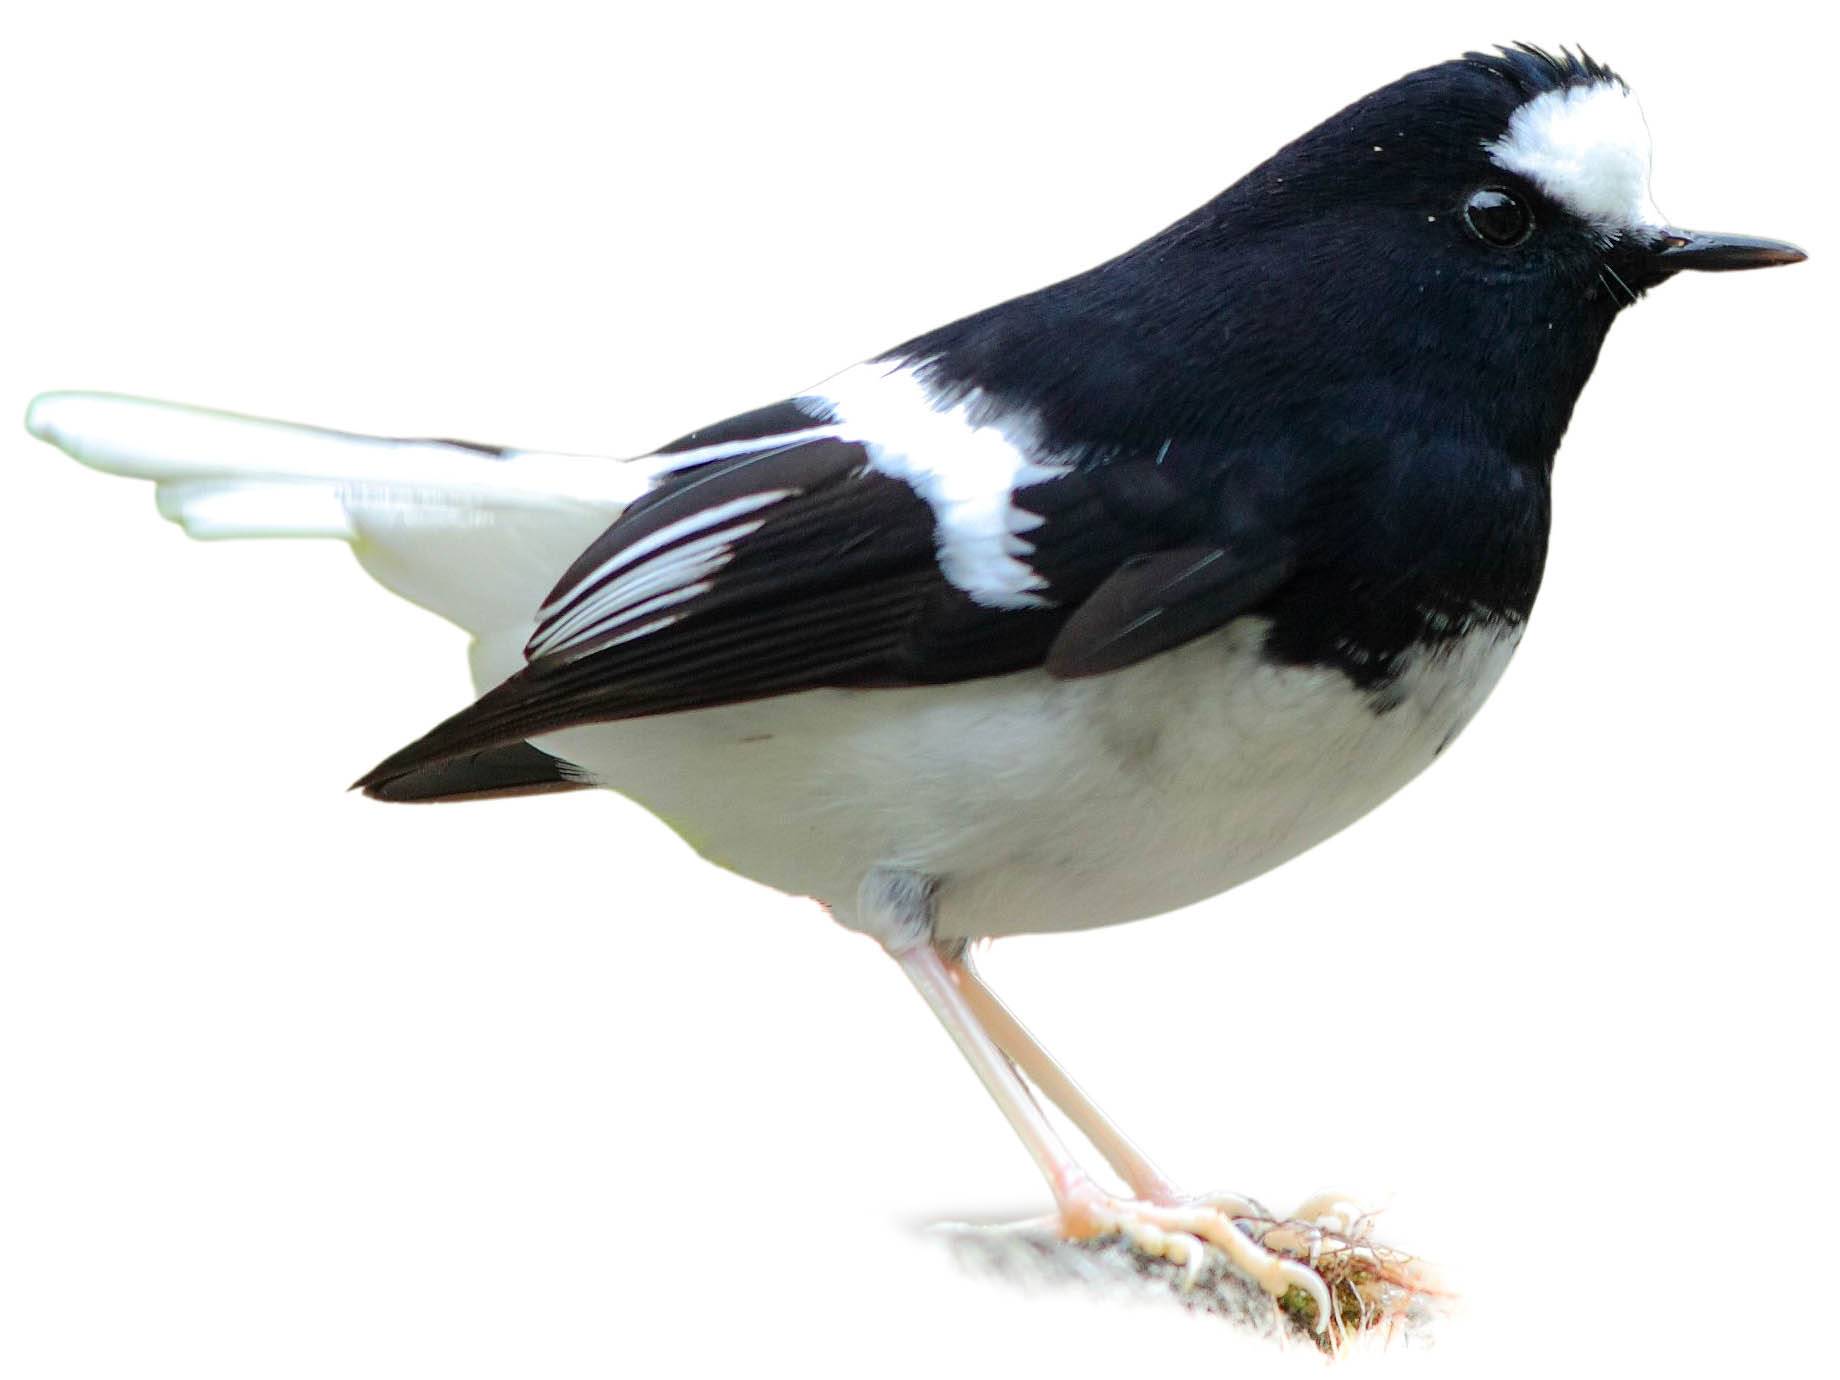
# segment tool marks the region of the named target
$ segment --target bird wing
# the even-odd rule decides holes
[[[654,485],[581,553],[538,611],[524,669],[368,773],[357,785],[375,794],[432,764],[577,725],[704,708],[821,687],[911,685],[963,680],[1045,665],[1053,675],[1079,676],[1117,669],[1221,625],[1270,593],[1289,571],[1289,555],[1242,522],[1230,548],[1211,538],[1213,505],[1171,461],[1169,445],[1153,456],[1107,456],[1102,464],[1045,462],[1037,445],[977,405],[929,409],[930,435],[881,408],[846,407],[814,395],[750,413],[684,438],[653,456]]]

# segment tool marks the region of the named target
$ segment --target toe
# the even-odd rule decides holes
[[[1275,1273],[1282,1282],[1282,1287],[1276,1288],[1266,1285],[1267,1289],[1281,1300],[1294,1288],[1303,1290],[1314,1305],[1313,1330],[1321,1334],[1328,1328],[1332,1307],[1330,1292],[1322,1278],[1315,1270],[1300,1262],[1282,1257],[1274,1257],[1276,1268]]]
[[[1256,1199],[1241,1195],[1222,1192],[1211,1192],[1181,1199],[1177,1205],[1210,1208],[1230,1218],[1240,1218],[1270,1220],[1272,1215],[1266,1207]]]
[[[1353,1240],[1362,1233],[1361,1226],[1372,1214],[1372,1210],[1364,1206],[1351,1195],[1337,1192],[1324,1192],[1313,1196],[1298,1206],[1290,1218]]]

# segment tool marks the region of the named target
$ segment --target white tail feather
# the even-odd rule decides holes
[[[452,442],[373,437],[110,394],[72,392],[44,394],[30,406],[26,423],[30,432],[96,469],[155,481],[159,511],[200,539],[243,537],[330,537],[348,541],[367,570],[387,587],[474,633],[474,679],[487,686],[516,670],[538,606],[568,565],[650,481],[650,466],[610,458],[485,449]]]

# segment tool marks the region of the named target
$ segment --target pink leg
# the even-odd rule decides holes
[[[983,981],[968,954],[956,962],[947,962],[947,969],[992,1040],[1035,1086],[1077,1126],[1138,1198],[1166,1205],[1181,1201],[1183,1195],[1063,1069]]]
[[[1315,1301],[1318,1329],[1326,1327],[1331,1311],[1327,1289],[1316,1272],[1300,1262],[1265,1250],[1235,1225],[1228,1214],[1213,1206],[1117,1199],[1104,1192],[1073,1159],[953,974],[964,972],[928,943],[893,955],[950,1034],[1048,1180],[1055,1199],[1059,1229],[1073,1240],[1120,1234],[1139,1249],[1185,1266],[1192,1280],[1203,1264],[1204,1242],[1217,1246],[1239,1270],[1275,1297],[1300,1287]],[[1168,1185],[1133,1148],[1132,1153],[1158,1184]],[[1114,1131],[1115,1149],[1130,1143]],[[1075,1086],[1063,1074],[1064,1091]]]

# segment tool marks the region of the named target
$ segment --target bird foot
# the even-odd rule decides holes
[[[1326,1250],[1353,1250],[1368,1260],[1374,1258],[1377,1249],[1368,1244],[1374,1212],[1361,1206],[1347,1194],[1327,1192],[1312,1196],[1287,1216],[1275,1218],[1252,1200],[1231,1200],[1248,1204],[1254,1210],[1235,1213],[1268,1249],[1315,1263]]]
[[[1315,1306],[1313,1322],[1317,1331],[1326,1329],[1331,1312],[1330,1293],[1319,1272],[1290,1253],[1269,1249],[1234,1221],[1238,1208],[1258,1209],[1257,1203],[1224,1195],[1167,1204],[1111,1196],[1089,1182],[1074,1186],[1061,1200],[1059,1228],[1068,1239],[1083,1240],[1118,1234],[1143,1253],[1166,1259],[1183,1268],[1186,1284],[1199,1280],[1208,1244],[1220,1249],[1232,1266],[1276,1299],[1283,1299],[1293,1289],[1301,1290]]]
[[[1274,1252],[1313,1263],[1324,1250],[1367,1240],[1374,1212],[1359,1205],[1351,1195],[1329,1191],[1312,1196],[1288,1215],[1274,1214],[1258,1200],[1243,1195],[1215,1192],[1192,1195],[1172,1191],[1152,1199],[1161,1206],[1212,1209],[1234,1220],[1242,1230]]]
[[[1422,1261],[1378,1242],[1373,1235],[1374,1212],[1344,1193],[1321,1193],[1307,1200],[1286,1217],[1273,1216],[1248,1199],[1211,1199],[1228,1203],[1237,1226],[1269,1253],[1307,1266],[1326,1286],[1337,1303],[1336,1317],[1345,1332],[1392,1325],[1409,1317],[1417,1303],[1447,1295],[1434,1274]],[[1314,1297],[1319,1321],[1324,1315],[1320,1300]],[[1237,1207],[1250,1207],[1256,1210],[1242,1213]]]

